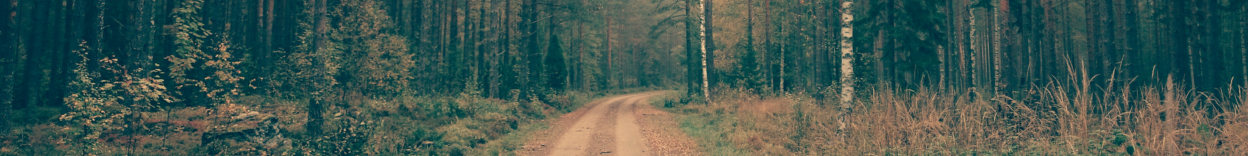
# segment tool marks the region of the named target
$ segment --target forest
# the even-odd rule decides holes
[[[1248,89],[1248,1],[1238,0],[0,0],[0,123],[0,155],[545,155],[529,153],[546,132],[563,132],[564,123],[600,105],[612,106],[612,97],[629,97],[644,120],[650,107],[671,117],[671,129],[694,145],[694,155],[1248,155]],[[621,149],[598,154],[628,155]]]

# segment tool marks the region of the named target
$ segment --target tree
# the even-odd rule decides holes
[[[704,37],[706,49],[703,51],[706,62],[703,68],[705,68],[706,72],[704,78],[705,86],[708,88],[717,84],[718,76],[717,71],[715,68],[715,54],[717,49],[715,40],[714,39],[714,10],[713,12],[714,5],[713,0],[703,0],[705,3],[704,17],[705,21],[703,24],[705,25],[705,39]],[[707,88],[705,94],[711,94]]]
[[[607,51],[606,50],[607,55],[606,59],[607,63],[605,69],[604,75],[607,82],[604,86],[608,88],[612,88],[619,87],[616,79],[614,65],[614,56],[612,34],[612,23],[611,16],[607,14],[608,9],[603,8],[603,17],[606,23],[605,27],[606,33],[606,39],[605,39]]]
[[[747,0],[747,20],[745,34],[745,41],[737,43],[744,49],[744,53],[738,56],[738,65],[737,67],[738,71],[734,74],[743,82],[742,87],[750,89],[757,89],[761,84],[760,74],[758,59],[758,53],[754,45],[755,40],[754,35],[753,5],[752,0]]]
[[[685,39],[686,43],[685,46],[686,58],[685,62],[686,66],[686,81],[687,95],[691,97],[697,94],[699,91],[698,87],[699,77],[696,71],[699,71],[697,65],[696,60],[700,60],[696,54],[697,48],[696,49],[694,41],[696,37],[695,35],[694,21],[695,19],[692,13],[692,0],[683,0],[685,4],[684,10],[686,18],[684,21],[685,29]]]
[[[230,55],[229,42],[209,43],[204,42],[212,33],[205,29],[199,14],[202,4],[202,0],[183,0],[179,7],[173,10],[174,21],[173,25],[175,54],[164,57],[172,64],[168,65],[169,77],[173,80],[171,86],[175,87],[173,94],[186,98],[185,100],[193,105],[213,105],[227,103],[234,95],[238,94],[238,83],[244,78],[236,75],[237,71],[235,67],[239,62],[230,60],[235,56]]]
[[[0,19],[0,52],[0,67],[0,93],[0,118],[9,119],[10,111],[13,107],[14,102],[13,91],[13,84],[14,70],[17,66],[17,50],[14,42],[17,41],[13,35],[12,25],[15,23],[13,17],[15,16],[3,16]],[[11,4],[9,0],[0,1],[0,14],[14,14]],[[6,120],[0,122],[0,130],[7,131],[10,123]]]
[[[976,5],[980,5],[978,0],[974,0],[968,5],[970,20],[969,18],[970,28],[969,37],[970,50],[969,54],[971,67],[970,73],[971,77],[971,92],[977,97],[982,97],[983,85],[982,80],[983,82],[984,77],[978,74],[984,74],[980,67],[982,59],[977,59],[983,55],[981,52],[985,49],[981,47],[983,43],[980,38],[976,33],[978,28],[976,14],[978,13]]]
[[[708,16],[704,16],[700,18],[702,18],[703,25],[700,25],[700,29],[699,36],[701,40],[701,58],[702,88],[702,92],[705,101],[710,102],[709,81],[708,74],[707,41],[707,31],[709,24],[704,24],[710,22]],[[700,3],[699,8],[706,8],[706,2]],[[709,16],[709,9],[705,9],[707,10],[702,10]]]
[[[545,60],[547,79],[547,83],[546,87],[556,91],[561,91],[566,88],[567,75],[566,74],[567,65],[566,67],[564,52],[557,35],[550,37],[550,45],[548,48]]]
[[[840,43],[841,49],[841,76],[840,80],[841,85],[840,108],[840,114],[838,118],[839,124],[838,130],[843,131],[846,126],[846,121],[845,117],[851,110],[853,105],[854,91],[854,76],[853,63],[855,55],[853,49],[853,24],[854,16],[852,11],[853,1],[851,0],[847,0],[841,3],[841,21],[842,25],[841,30],[841,39]]]
[[[334,47],[340,51],[342,64],[348,66],[341,66],[344,76],[340,75],[348,91],[365,96],[382,95],[396,95],[408,88],[408,81],[411,77],[410,69],[414,66],[413,54],[408,53],[409,49],[406,37],[390,34],[387,30],[392,28],[392,24],[384,10],[380,10],[380,5],[371,0],[346,0],[331,13],[332,19],[340,19],[330,35],[330,39],[339,45]]]

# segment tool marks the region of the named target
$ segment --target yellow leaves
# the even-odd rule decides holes
[[[105,83],[103,87],[102,85],[99,89],[100,90],[110,90],[116,85],[114,85],[111,83]]]

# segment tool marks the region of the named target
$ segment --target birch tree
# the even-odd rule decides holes
[[[839,125],[838,130],[843,131],[846,125],[845,116],[851,110],[854,92],[853,65],[854,56],[852,40],[853,34],[853,28],[852,23],[854,18],[851,9],[853,2],[852,0],[845,0],[841,5],[842,20],[841,43],[841,76],[840,80],[842,85],[841,90],[840,104]]]
[[[707,29],[706,24],[700,24],[699,27],[700,28],[699,37],[701,43],[700,47],[701,51],[701,58],[702,88],[702,92],[706,101],[708,102],[710,101],[709,94],[708,72],[707,55],[707,41],[706,37]],[[701,2],[703,3],[699,3],[699,9],[705,12],[710,12],[706,8],[706,2]],[[709,17],[703,16],[700,20],[704,23],[708,22]],[[708,13],[704,15],[710,15]]]
[[[976,18],[976,8],[969,8],[969,14],[970,18],[969,21],[970,25],[969,29],[970,49],[970,60],[971,68],[970,72],[971,78],[971,92],[978,94],[976,88],[982,84],[978,82],[981,80],[981,77],[977,75],[980,74],[979,69],[978,63],[976,58],[978,53],[982,49],[978,47],[980,43],[977,41],[978,37],[976,34],[977,27]]]
[[[1002,77],[1001,72],[1002,67],[1001,66],[1001,39],[1001,31],[1000,18],[1002,10],[999,8],[1007,6],[999,6],[993,9],[992,12],[993,19],[992,26],[993,30],[992,31],[993,38],[992,39],[993,43],[992,44],[993,52],[991,55],[993,66],[992,72],[993,76],[992,82],[987,85],[991,85],[992,91],[989,95],[994,97],[1000,92],[999,83]],[[995,5],[996,3],[992,3]]]

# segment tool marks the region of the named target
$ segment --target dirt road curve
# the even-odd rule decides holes
[[[681,131],[670,113],[655,109],[649,104],[651,97],[664,93],[664,90],[607,97],[597,100],[576,111],[566,114],[552,123],[550,129],[543,131],[535,132],[529,142],[516,152],[520,155],[541,156],[547,155],[558,156],[603,155],[638,156],[649,155],[704,155],[697,152],[698,146]]]

